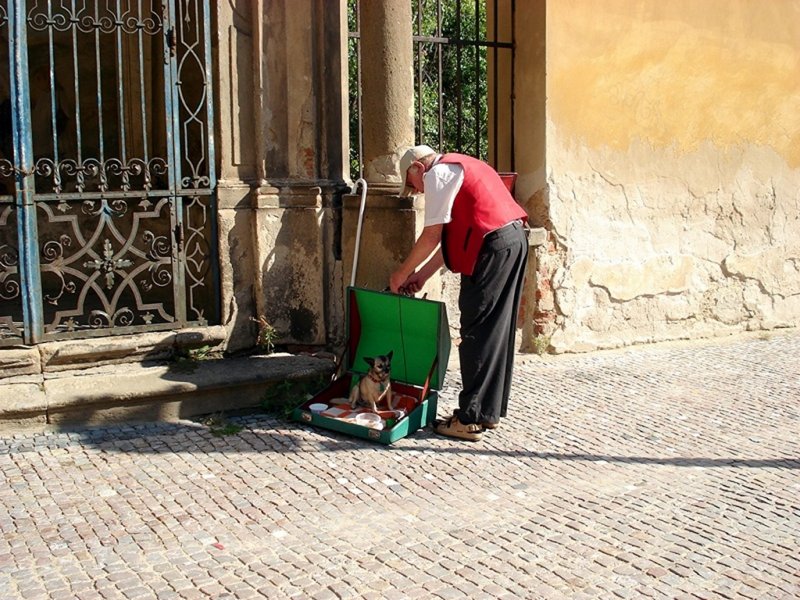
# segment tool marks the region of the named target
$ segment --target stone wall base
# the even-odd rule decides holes
[[[226,327],[217,326],[136,335],[50,342],[33,347],[0,349],[0,430],[43,429],[68,425],[90,426],[115,422],[176,420],[190,416],[259,406],[270,386],[285,382],[319,378],[334,371],[333,361],[305,355],[280,354],[206,359],[207,351],[222,348],[226,338]]]
[[[0,389],[0,431],[27,429],[44,430],[69,426],[93,426],[121,422],[170,421],[203,414],[260,407],[270,387],[290,381],[313,381],[326,379],[334,370],[333,362],[322,358],[283,354],[211,360],[181,361],[164,364],[124,364],[5,378]]]
[[[220,348],[226,338],[226,328],[219,326],[201,328],[190,328],[170,331],[97,338],[46,342],[33,347],[0,348],[0,382],[12,376],[43,374],[133,362],[168,360],[177,354],[201,348]]]

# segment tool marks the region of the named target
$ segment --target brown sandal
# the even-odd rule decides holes
[[[445,419],[434,423],[434,431],[444,436],[468,440],[469,441],[480,441],[483,429],[481,425],[473,424],[465,424],[461,423],[455,414]]]

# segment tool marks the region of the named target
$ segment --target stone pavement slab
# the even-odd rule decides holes
[[[388,447],[263,415],[231,419],[245,428],[238,434],[215,438],[207,427],[191,421],[0,436],[0,598],[150,599],[247,598],[800,598],[800,333],[791,333],[700,344],[655,346],[577,356],[519,356],[509,418],[477,443],[449,440],[424,429]],[[450,372],[440,414],[455,406],[457,373]]]

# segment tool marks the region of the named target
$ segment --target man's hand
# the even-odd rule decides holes
[[[401,288],[403,287],[407,279],[407,275],[400,270],[397,270],[391,274],[389,281],[389,285],[390,289],[393,293],[400,293]]]
[[[406,284],[406,280],[412,277],[418,266],[426,261],[428,261],[419,271],[427,274],[420,283],[420,287],[429,278],[432,271],[428,268],[435,256],[442,254],[440,249],[434,257],[430,256],[438,249],[441,239],[443,225],[431,225],[425,227],[412,248],[408,256],[398,268],[390,275],[389,286],[393,293],[398,293]]]
[[[403,279],[401,271],[396,271],[390,278],[390,288],[393,293],[399,293],[407,295],[412,295],[420,291],[430,276],[424,273],[423,269]]]
[[[401,286],[401,290],[409,294],[415,294],[421,290],[429,277],[424,275],[421,270],[409,276]]]

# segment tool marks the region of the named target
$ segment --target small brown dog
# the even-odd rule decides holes
[[[377,404],[386,398],[389,410],[393,410],[390,376],[393,350],[386,355],[381,355],[373,358],[369,357],[363,357],[370,367],[366,375],[361,378],[358,383],[351,391],[349,399],[351,408],[355,408],[358,405],[369,406],[373,412],[377,412]]]

